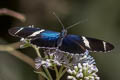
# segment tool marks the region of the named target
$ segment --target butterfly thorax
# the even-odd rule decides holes
[[[57,47],[59,48],[62,44],[63,40],[67,34],[67,30],[65,29],[63,29],[60,34],[60,36],[57,42]]]

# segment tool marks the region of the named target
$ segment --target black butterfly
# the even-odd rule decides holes
[[[16,27],[9,29],[9,31],[10,35],[21,38],[29,39],[31,44],[35,45],[41,48],[45,48],[46,50],[46,48],[53,49],[57,48],[61,51],[67,52],[70,53],[84,53],[86,50],[94,52],[98,52],[102,51],[103,52],[107,52],[113,49],[114,47],[113,45],[105,41],[93,38],[85,37],[86,36],[81,36],[69,34],[67,36],[67,31],[68,30],[64,29],[63,30],[61,33],[59,32],[52,31],[38,28],[28,27]]]

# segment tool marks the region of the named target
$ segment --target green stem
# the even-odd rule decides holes
[[[34,46],[32,47],[35,49],[38,56],[41,57],[41,55],[39,51],[39,48],[38,48]]]
[[[33,71],[36,73],[41,74],[39,75],[47,79],[48,80],[49,80],[49,78],[46,74],[45,72],[41,72]],[[41,78],[41,77],[40,76],[40,78]]]
[[[59,75],[59,79],[66,73],[67,69],[65,68]]]
[[[51,75],[48,69],[44,67],[43,68],[48,76],[49,78],[49,80],[53,80]]]
[[[60,74],[61,74],[64,68],[63,64],[60,68],[59,73]]]
[[[62,76],[64,75],[67,70],[66,68],[64,69],[64,65],[61,66],[59,72],[58,72],[57,66],[55,64],[54,68],[56,73],[56,80],[60,80]],[[64,69],[64,70],[63,69]]]
[[[56,64],[54,64],[54,69],[56,73],[56,80],[59,80],[59,74]]]

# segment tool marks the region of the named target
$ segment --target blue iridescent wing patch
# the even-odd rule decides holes
[[[106,52],[107,52],[113,49],[114,47],[113,45],[105,41],[93,38],[86,37],[82,36],[74,35],[66,35],[63,39],[62,44],[59,48],[59,50],[70,53],[83,53],[87,50],[86,49],[90,51],[97,52],[101,52],[99,51]],[[26,27],[17,27],[9,29],[9,33],[13,36],[23,38],[30,39],[30,43],[37,46],[41,48],[48,48],[52,49],[57,47],[58,44],[57,43],[60,37],[60,33],[58,32],[42,29],[38,28]]]
[[[30,43],[37,46],[41,48],[56,48],[57,46],[57,41],[59,38],[60,34],[61,33],[52,31],[46,30],[38,35],[40,36],[36,38],[31,40]]]

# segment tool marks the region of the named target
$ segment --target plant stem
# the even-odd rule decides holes
[[[61,79],[61,77],[62,77],[64,73],[63,72],[64,67],[63,64],[60,68],[59,73],[59,79]]]
[[[64,68],[63,64],[60,68],[59,73],[60,74],[61,74]]]
[[[59,74],[56,64],[54,64],[54,69],[56,73],[56,80],[59,80]]]
[[[65,68],[62,73],[58,74],[60,75],[59,78],[60,78],[66,73],[67,69]]]
[[[36,51],[36,52],[39,57],[41,57],[41,55],[39,51],[39,48],[38,48],[34,46],[32,46]]]
[[[67,70],[66,68],[64,69],[64,65],[61,66],[59,72],[59,73],[56,65],[54,67],[56,72],[56,80],[60,80],[62,76],[64,75]],[[63,69],[64,69],[64,70]]]
[[[42,68],[44,69],[46,74],[48,75],[49,79],[49,80],[53,80],[51,75],[48,69],[44,67]]]

